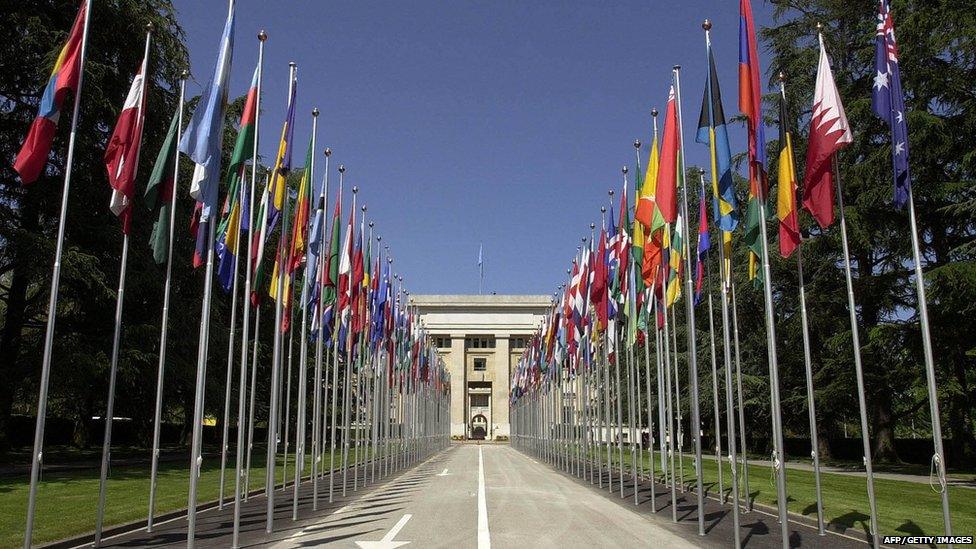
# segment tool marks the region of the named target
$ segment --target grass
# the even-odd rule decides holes
[[[941,508],[941,496],[927,484],[904,481],[875,478],[875,491],[880,535],[939,535],[945,533]],[[838,530],[851,528],[865,533],[869,531],[870,519],[865,477],[821,472],[821,485],[825,523],[829,529]],[[788,511],[816,520],[816,502],[815,481],[813,472],[787,468]],[[953,533],[957,535],[976,535],[976,489],[949,486],[949,498]],[[749,494],[755,503],[775,508],[777,504],[776,486],[771,467],[749,464]],[[714,460],[702,459],[703,488],[712,496],[718,493],[718,467]],[[694,456],[684,455],[684,478],[686,486],[692,486],[695,481]],[[730,468],[726,460],[723,470],[723,487],[728,493],[731,489]],[[624,448],[624,468],[629,471],[631,464],[629,449]],[[655,473],[660,476],[660,452],[655,452]],[[643,457],[645,472],[650,468],[650,453],[645,451]],[[744,493],[743,478],[739,474],[740,493]],[[618,465],[617,452],[613,452],[612,462]]]
[[[82,535],[94,531],[98,498],[99,472],[97,467],[80,470],[44,474],[38,490],[33,542],[39,544]],[[147,514],[150,470],[147,464],[113,467],[108,481],[105,514],[105,528],[145,519]],[[23,544],[25,517],[29,488],[28,478],[21,476],[0,478],[0,547],[17,547]],[[184,460],[159,463],[156,505],[156,515],[186,508],[189,485],[188,463]],[[219,494],[220,462],[218,458],[204,460],[198,487],[198,501],[202,503],[216,500]],[[253,457],[249,490],[262,489],[265,485],[265,450],[256,448]],[[225,473],[224,498],[233,501],[235,455],[233,449],[228,456],[228,469]],[[283,459],[279,456],[276,467],[277,482],[281,483]],[[288,466],[289,480],[294,476],[294,457],[290,454]],[[305,475],[310,473],[311,461],[309,456],[306,460]],[[322,461],[328,466],[330,456],[326,452]],[[336,461],[342,458],[337,450]],[[360,449],[360,459],[365,457]]]

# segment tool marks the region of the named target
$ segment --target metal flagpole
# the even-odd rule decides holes
[[[312,482],[313,490],[312,505],[313,511],[318,511],[318,484],[320,473],[320,463],[322,459],[322,447],[324,418],[322,414],[323,407],[323,384],[324,324],[323,316],[326,266],[328,254],[331,249],[326,247],[326,238],[328,225],[328,183],[331,149],[326,148],[324,152],[325,158],[325,168],[323,176],[323,184],[319,199],[319,208],[322,213],[321,220],[319,246],[319,257],[317,267],[318,301],[314,313],[316,317],[317,327],[316,350],[313,389],[312,463]]]
[[[719,496],[724,504],[725,500],[722,467],[722,454],[719,397],[718,374],[716,352],[714,314],[711,280],[711,273],[706,261],[704,268],[707,280],[705,285],[708,296],[709,340],[709,351],[710,349],[714,426],[714,441],[715,457],[717,465]],[[706,197],[704,191],[705,187],[704,170],[699,172],[701,182],[702,198]]]
[[[99,547],[101,541],[110,457],[118,363],[122,324],[122,318],[129,239],[127,221],[123,220],[123,241],[115,317],[115,322],[106,415],[103,437],[103,443],[96,524],[94,536],[94,546]],[[148,79],[147,72],[148,58],[152,32],[152,23],[146,23],[146,37],[143,61],[141,65],[140,73],[144,79]],[[138,108],[139,139],[141,139],[144,117],[144,109],[145,101],[141,99]],[[131,202],[125,206],[130,210],[122,215],[131,215]],[[138,166],[139,154],[139,149],[137,149],[135,161]],[[144,96],[145,90],[139,95]]]
[[[686,315],[689,376],[691,405],[691,424],[695,448],[695,459],[698,513],[698,531],[701,536],[705,535],[704,524],[704,499],[701,462],[701,431],[698,386],[697,357],[697,349],[694,305],[693,300],[692,267],[690,249],[690,237],[688,217],[688,195],[683,154],[679,158],[679,174],[683,183],[683,199],[682,204],[684,233],[686,235],[684,246],[690,252],[685,254],[685,265],[687,274],[685,278],[686,300]],[[681,122],[680,66],[675,65],[674,74],[678,123],[678,132],[682,151],[684,150],[683,141],[683,126]]]
[[[247,356],[250,310],[249,300],[251,292],[253,263],[250,243],[252,242],[255,229],[254,200],[257,181],[259,130],[261,94],[262,87],[264,43],[267,39],[267,33],[263,30],[258,33],[259,45],[257,75],[255,122],[255,131],[252,149],[250,185],[248,191],[248,236],[245,247],[246,258],[246,271],[245,276],[243,322],[241,337],[238,407],[236,461],[235,466],[235,495],[232,542],[234,548],[239,547],[239,533],[241,513],[241,489],[246,480],[243,469],[244,435],[248,354]],[[255,323],[255,341],[257,338],[257,323]],[[253,399],[251,410],[253,415]]]
[[[275,294],[275,319],[272,331],[274,338],[273,342],[271,384],[269,399],[269,413],[266,455],[266,521],[265,529],[268,534],[273,532],[275,476],[275,463],[277,455],[277,420],[282,354],[283,335],[281,329],[284,311],[284,293],[286,240],[289,226],[288,211],[289,200],[286,181],[286,193],[282,200],[281,225],[277,254],[278,276]],[[297,70],[296,62],[289,62],[289,101],[290,103]],[[275,178],[283,175],[275,172],[271,177]]]
[[[334,461],[336,449],[337,412],[339,355],[338,348],[340,343],[338,339],[338,329],[341,319],[341,312],[338,308],[338,293],[335,297],[332,333],[332,365],[331,418],[329,480],[329,502],[332,503],[334,499],[334,489],[335,465]],[[341,201],[345,168],[341,163],[338,168],[339,174],[339,182],[338,195]],[[334,219],[333,224],[341,221],[341,213],[339,218]],[[337,280],[332,282],[337,285]],[[332,233],[334,234],[334,227]]]
[[[753,501],[750,495],[749,480],[749,466],[745,430],[746,432],[743,394],[738,324],[737,319],[737,306],[734,280],[729,276],[727,280],[731,301],[733,342],[735,353],[736,387],[738,407],[739,428],[741,451],[741,458],[743,486],[743,495],[747,512],[752,511],[753,507]]]
[[[683,452],[683,416],[681,408],[680,377],[678,355],[676,311],[673,303],[670,309],[671,313],[671,343],[673,363],[674,387],[674,412],[676,424],[676,438],[674,442],[677,446],[678,486],[683,494],[685,490],[684,480],[683,461],[684,457]]]
[[[763,280],[765,319],[767,335],[767,348],[769,372],[774,451],[773,465],[777,478],[777,500],[780,525],[782,546],[787,549],[789,545],[789,535],[786,480],[786,459],[783,438],[778,359],[777,358],[775,321],[773,308],[771,272],[770,267],[768,237],[766,231],[765,181],[759,181],[759,202]],[[765,174],[760,172],[759,177],[764,180]]]
[[[676,464],[675,454],[676,432],[673,394],[670,342],[670,333],[673,329],[668,320],[668,313],[667,296],[663,300],[664,306],[662,338],[664,342],[664,374],[666,400],[665,409],[667,417],[667,460],[670,466],[671,512],[673,522],[677,522],[677,489],[678,479],[676,475]],[[664,231],[670,231],[670,227],[665,225]]]
[[[168,228],[168,245],[161,328],[159,359],[155,400],[153,443],[151,458],[151,468],[149,502],[147,521],[147,532],[152,532],[155,512],[155,499],[157,486],[158,464],[160,449],[160,439],[163,387],[166,358],[168,331],[169,306],[172,281],[172,263],[176,202],[179,174],[179,162],[180,156],[177,152],[174,156],[173,186],[170,199],[170,212]],[[178,124],[176,138],[177,143],[181,140],[186,81],[188,77],[188,71],[184,70],[181,75],[180,90],[178,104]]]
[[[307,308],[309,277],[307,258],[307,254],[302,275],[301,312],[302,319],[299,337],[300,351],[298,374],[298,385],[296,431],[294,462],[294,485],[292,519],[298,520],[298,512],[299,490],[304,469],[306,430],[307,360],[307,325],[308,313]],[[311,151],[315,150],[315,144],[317,133],[317,119],[320,112],[316,107],[312,109],[312,128]],[[313,185],[314,178],[315,154],[310,154],[311,159],[306,179],[309,185]],[[316,279],[313,273],[312,282]]]
[[[31,474],[25,527],[24,548],[29,549],[31,545],[37,492],[41,469],[48,393],[56,316],[67,211],[80,106],[80,101],[84,78],[84,71],[91,14],[91,2],[87,0],[84,7],[86,11],[80,52],[77,89],[74,93],[74,104],[65,167],[65,172],[51,285],[50,291],[43,353],[34,441],[32,455]]]
[[[623,454],[623,433],[622,396],[622,385],[620,361],[622,353],[616,351],[620,346],[620,340],[616,324],[616,319],[609,319],[608,324],[613,321],[614,325],[613,334],[610,334],[614,341],[614,359],[616,390],[615,395],[616,399],[617,427],[618,432],[617,437],[618,460],[620,469],[619,482],[619,487],[620,497],[624,498],[624,486],[625,476]],[[622,170],[624,181],[624,188],[626,188],[626,177],[627,169],[625,166]],[[611,189],[609,194],[612,202],[613,198],[613,190]],[[613,298],[608,296],[608,301]]]
[[[282,490],[284,491],[287,486],[287,473],[288,455],[290,435],[289,431],[290,423],[292,373],[293,355],[293,344],[294,318],[293,311],[290,307],[284,310],[284,314],[289,321],[288,336],[287,373],[285,376],[285,397],[283,409],[284,413],[284,436],[280,437],[280,427],[279,430],[279,436],[284,442],[284,454],[282,474]],[[288,274],[289,280],[289,288],[288,293],[292,292],[295,286],[295,281],[297,277],[293,274]],[[290,263],[290,252],[286,251],[282,253],[285,254],[285,261]],[[281,269],[287,269],[287,265],[283,265]],[[279,426],[282,418],[279,414]],[[279,399],[279,407],[282,403]]]
[[[345,345],[346,351],[343,385],[343,427],[342,462],[343,475],[342,480],[342,493],[344,497],[347,492],[348,464],[349,453],[350,419],[351,381],[353,350],[352,341],[352,316],[350,310],[350,319],[347,328]],[[346,291],[347,303],[351,310],[352,304],[352,271],[350,267]],[[358,187],[353,187],[353,193],[352,212],[355,212],[356,198]],[[347,231],[355,231],[354,225],[350,225]],[[352,234],[347,236],[352,242]],[[343,250],[343,255],[349,250]],[[344,312],[340,310],[340,316]]]
[[[234,256],[233,278],[231,294],[231,315],[228,341],[227,366],[225,384],[224,413],[222,431],[221,460],[221,467],[219,485],[218,509],[223,509],[224,499],[225,474],[228,446],[231,395],[234,349],[233,343],[236,324],[238,279],[239,267],[239,237],[235,243]],[[242,184],[246,175],[242,172],[241,176]]]
[[[98,503],[93,545],[98,548],[101,541],[106,493],[114,409],[119,349],[121,332],[122,314],[129,240],[127,232],[123,237],[120,273],[115,314],[115,324],[109,382],[109,388],[106,411],[100,474]],[[147,37],[147,50],[148,48],[148,35]]]
[[[213,272],[213,244],[215,236],[216,223],[211,212],[211,218],[207,220],[208,234],[208,247],[204,291],[202,306],[195,391],[195,397],[191,453],[190,486],[188,496],[188,506],[187,515],[188,519],[187,540],[188,547],[192,549],[195,543],[197,492],[198,482],[202,460],[202,427],[209,334],[209,322]]]
[[[823,514],[823,506],[818,448],[818,434],[815,403],[815,395],[813,383],[812,364],[804,281],[802,254],[802,237],[796,248],[797,258],[799,293],[806,387],[808,403],[808,417],[810,430],[811,454],[815,483],[816,496],[818,532],[820,536],[826,536]],[[778,76],[781,99],[785,103],[785,75],[781,72]],[[793,166],[792,155],[788,161]],[[788,184],[780,180],[779,185]]]
[[[742,546],[739,536],[740,514],[740,498],[737,468],[738,464],[737,457],[735,419],[731,369],[732,369],[731,347],[729,329],[729,297],[728,292],[731,282],[729,264],[725,254],[726,236],[731,243],[731,233],[719,229],[720,238],[718,259],[722,322],[723,360],[725,380],[726,420],[726,426],[728,438],[729,460],[731,480],[731,491],[733,499],[733,514],[734,544],[736,549]],[[721,469],[722,465],[720,461],[717,466]]]
[[[852,344],[854,353],[862,443],[863,447],[867,487],[870,511],[870,521],[872,542],[874,547],[880,547],[877,519],[877,508],[875,494],[872,461],[863,374],[856,309],[853,290],[850,259],[841,178],[835,154],[831,159],[832,168],[836,182],[836,191],[838,202],[839,219],[844,259],[844,265],[848,304],[852,334]],[[820,39],[822,44],[822,33]]]

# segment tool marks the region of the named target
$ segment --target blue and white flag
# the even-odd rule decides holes
[[[894,172],[894,205],[900,209],[908,202],[910,184],[908,135],[907,124],[904,113],[904,99],[901,83],[898,55],[889,0],[880,0],[876,38],[875,73],[872,94],[872,107],[875,114],[890,125],[892,145],[892,161]]]
[[[196,164],[191,184],[190,195],[203,205],[202,220],[208,220],[217,205],[224,118],[228,95],[228,88],[232,59],[235,15],[232,4],[221,38],[218,55],[213,74],[204,91],[179,144],[179,150],[188,156]]]

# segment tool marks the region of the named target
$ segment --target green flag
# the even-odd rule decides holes
[[[172,120],[164,142],[158,154],[144,194],[144,199],[147,206],[151,211],[158,208],[158,216],[153,228],[149,243],[152,250],[154,259],[157,264],[162,264],[167,261],[169,245],[169,229],[171,213],[171,202],[175,178],[175,157],[177,153],[177,141],[176,136],[179,130],[179,119],[182,106],[181,104]]]

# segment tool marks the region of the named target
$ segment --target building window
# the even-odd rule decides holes
[[[493,336],[470,336],[465,338],[465,347],[469,349],[482,349],[495,348],[495,340]]]
[[[433,336],[435,346],[440,349],[447,349],[451,348],[451,336]]]
[[[470,407],[489,407],[489,395],[485,394],[471,394],[470,397]]]
[[[525,349],[527,342],[527,338],[523,336],[516,337],[511,337],[511,348],[516,349]]]
[[[474,365],[473,367],[474,371],[487,371],[487,358],[474,358]]]

